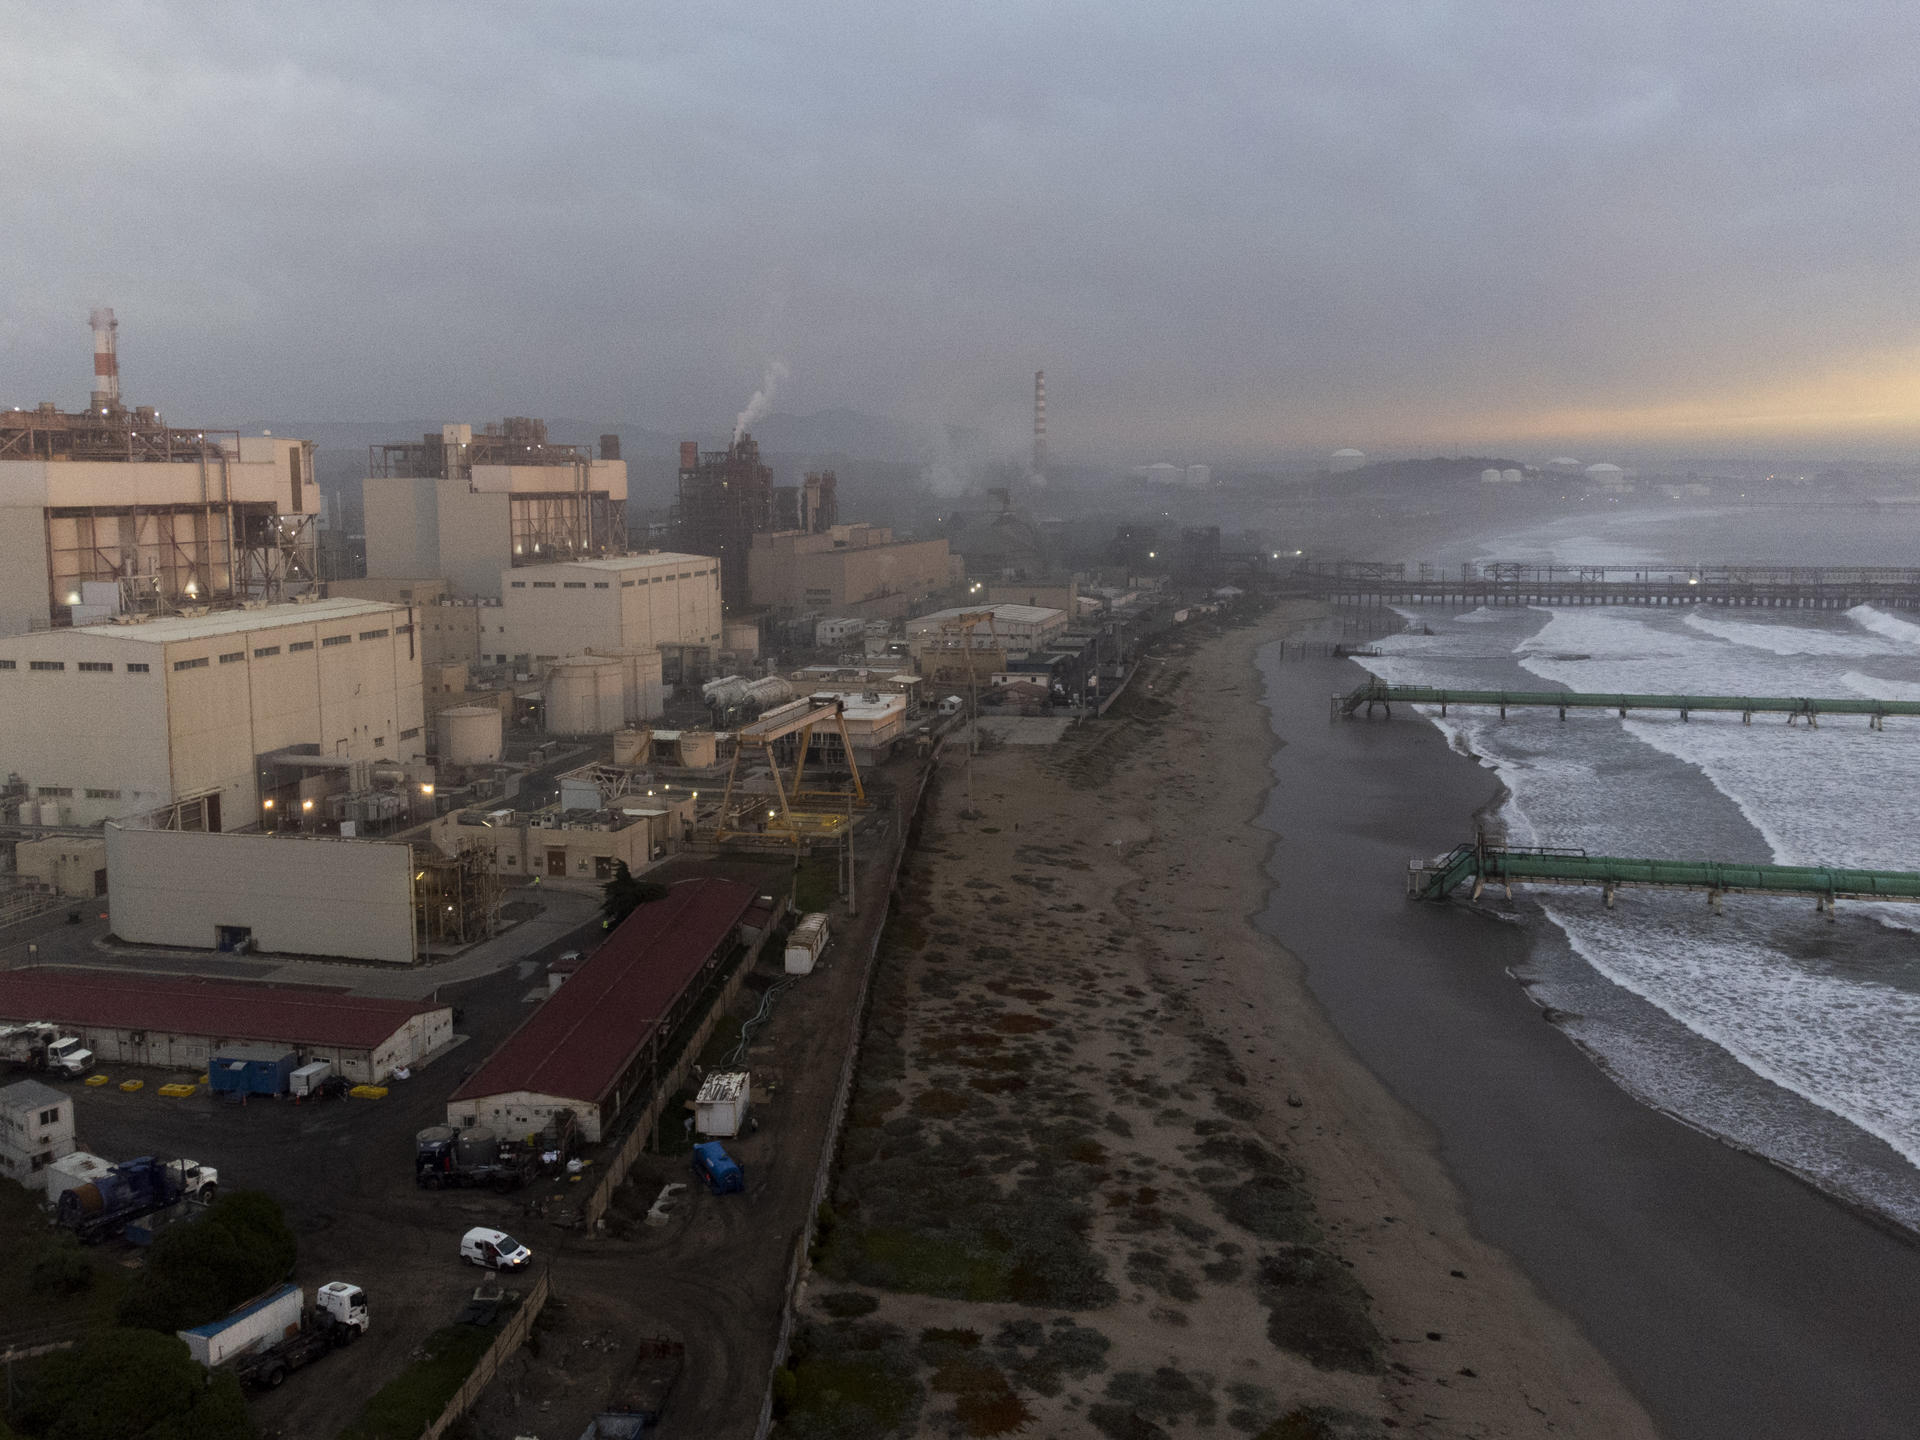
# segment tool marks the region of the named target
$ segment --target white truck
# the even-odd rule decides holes
[[[188,1346],[193,1358],[209,1369],[228,1366],[245,1385],[276,1389],[290,1373],[340,1346],[351,1343],[370,1327],[370,1315],[364,1291],[349,1282],[333,1281],[317,1289],[312,1309],[306,1307],[304,1292],[297,1285],[285,1284],[219,1320],[176,1333]]]
[[[94,1056],[77,1037],[61,1034],[60,1027],[50,1022],[30,1021],[0,1027],[0,1062],[31,1069],[74,1077],[86,1074],[92,1069]]]
[[[218,1193],[219,1173],[217,1169],[192,1159],[180,1159],[167,1162],[167,1167],[175,1172],[185,1197],[210,1205]]]

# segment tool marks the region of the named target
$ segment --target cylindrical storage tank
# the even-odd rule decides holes
[[[664,713],[663,661],[659,650],[654,647],[624,648],[616,652],[622,662],[624,675],[624,718],[628,723],[640,724],[659,717]]]
[[[502,714],[496,706],[451,706],[438,714],[438,757],[442,763],[453,766],[474,766],[498,763],[502,756]]]
[[[625,726],[625,682],[623,661],[618,657],[576,656],[554,661],[547,672],[544,690],[548,733],[570,735],[609,734]]]
[[[1482,470],[1481,479],[1483,483],[1501,483],[1501,470],[1490,467]]]
[[[462,1167],[490,1163],[497,1158],[499,1145],[498,1138],[489,1127],[475,1127],[456,1131],[455,1150]]]
[[[793,698],[793,687],[783,677],[769,676],[753,681],[746,689],[744,699],[762,710],[785,703]]]
[[[717,678],[706,683],[702,688],[703,698],[709,707],[716,709],[727,709],[739,704],[747,692],[749,682],[743,677],[737,675]]]
[[[1509,468],[1501,471],[1501,478],[1506,483],[1520,483],[1523,478],[1522,472],[1516,468]]]
[[[648,750],[650,732],[644,729],[622,729],[613,735],[613,764],[620,766],[627,766],[643,764]]]

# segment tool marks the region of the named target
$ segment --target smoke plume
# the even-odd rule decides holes
[[[737,443],[749,425],[764,416],[770,408],[777,386],[789,376],[789,369],[783,361],[773,360],[767,366],[759,389],[755,391],[745,408],[738,414],[732,438]]]

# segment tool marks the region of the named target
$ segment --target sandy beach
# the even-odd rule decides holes
[[[1254,657],[1261,645],[1315,619],[1305,607],[1163,647],[1106,717],[1052,746],[1002,745],[948,764],[903,877],[875,985],[856,1096],[782,1406],[786,1433],[1050,1434],[1144,1440],[1225,1426],[1256,1436],[1650,1436],[1655,1428],[1591,1344],[1503,1255],[1475,1238],[1428,1133],[1357,1060],[1322,1015],[1294,958],[1252,923],[1268,904],[1270,832],[1262,828],[1275,745]],[[849,1406],[870,1410],[871,1427],[847,1431]]]

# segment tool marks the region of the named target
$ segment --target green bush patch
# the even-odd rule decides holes
[[[1382,1340],[1369,1315],[1369,1299],[1363,1287],[1336,1258],[1308,1246],[1297,1246],[1261,1257],[1256,1277],[1256,1295],[1269,1312],[1268,1335],[1274,1346],[1297,1353],[1318,1368],[1368,1374],[1380,1372]]]
[[[498,1335],[499,1324],[493,1326],[451,1325],[433,1332],[422,1345],[424,1355],[367,1400],[357,1420],[342,1433],[339,1440],[414,1440],[445,1408]]]

